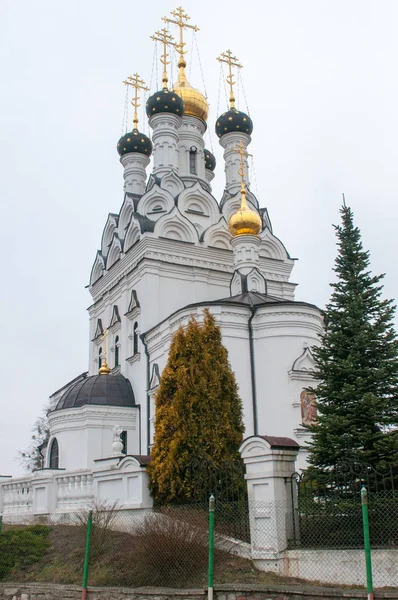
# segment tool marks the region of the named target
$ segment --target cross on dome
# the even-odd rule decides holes
[[[168,61],[167,59],[169,55],[167,51],[168,46],[172,46],[176,47],[177,44],[172,35],[168,33],[167,29],[163,28],[162,30],[155,32],[155,34],[151,36],[151,39],[156,42],[157,40],[163,44],[163,53],[160,58],[160,60],[164,67],[162,82],[163,84],[163,88],[167,88],[168,81],[167,72],[167,66],[172,61]]]
[[[191,19],[185,11],[184,11],[182,7],[178,7],[175,11],[171,11],[171,15],[175,17],[175,19],[171,19],[168,17],[162,17],[164,22],[176,25],[179,29],[179,43],[175,46],[180,55],[180,60],[178,66],[186,67],[186,63],[184,59],[184,55],[188,52],[183,48],[186,44],[183,39],[183,35],[184,29],[191,29],[195,31],[195,32],[200,30],[196,25],[192,25],[186,22]]]
[[[140,105],[138,101],[139,101],[139,96],[138,94],[139,90],[149,91],[149,89],[146,85],[144,81],[141,79],[137,73],[132,76],[128,76],[126,80],[123,81],[124,84],[128,86],[129,85],[134,88],[134,97],[131,101],[131,103],[134,108],[133,129],[138,129],[138,114],[137,110]]]
[[[106,339],[108,335],[108,330],[106,327],[103,332],[103,344],[102,363],[98,373],[101,375],[109,375],[111,371],[111,370],[107,363],[106,358]]]
[[[235,67],[241,70],[242,66],[238,61],[237,56],[232,55],[232,51],[228,50],[222,53],[217,59],[220,63],[224,63],[228,65],[228,69],[229,73],[226,80],[230,87],[230,96],[229,100],[231,109],[235,108],[234,86],[236,82],[234,80],[234,75],[231,67]]]

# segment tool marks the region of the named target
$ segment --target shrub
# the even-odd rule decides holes
[[[19,569],[34,563],[39,562],[49,544],[48,536],[51,528],[41,525],[34,525],[23,529],[10,529],[5,531],[0,534],[0,579],[4,578],[13,568]]]

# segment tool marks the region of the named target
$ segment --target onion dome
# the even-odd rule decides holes
[[[254,211],[247,206],[246,197],[246,191],[242,183],[241,196],[241,206],[230,218],[228,224],[228,228],[233,237],[244,235],[258,235],[261,229],[262,225],[261,217]]]
[[[184,104],[182,98],[174,92],[165,88],[151,95],[146,104],[146,113],[148,117],[160,113],[168,113],[175,114],[178,116],[182,116],[184,109]]]
[[[120,156],[122,156],[128,153],[140,153],[145,155],[149,157],[152,153],[152,144],[151,140],[137,129],[133,129],[133,131],[127,133],[121,137],[117,145],[117,150]]]
[[[180,60],[179,65],[179,74],[178,79],[174,86],[175,93],[182,98],[184,105],[184,115],[198,118],[205,122],[207,121],[209,106],[206,99],[202,93],[191,86],[187,80],[185,73],[185,68],[186,64],[184,60]]]
[[[204,150],[205,169],[210,169],[208,170],[214,171],[216,166],[216,158],[209,150],[205,149]]]
[[[130,381],[120,374],[103,376],[105,375],[99,375],[91,376],[77,382],[62,395],[54,410],[56,411],[71,408],[77,408],[86,405],[117,406],[122,407],[131,407],[135,406],[135,400],[134,395]]]
[[[215,130],[218,137],[221,138],[224,134],[232,132],[242,132],[251,135],[253,128],[253,123],[250,117],[245,113],[234,108],[232,108],[221,115],[217,120]]]

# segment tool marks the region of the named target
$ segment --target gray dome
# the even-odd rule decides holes
[[[54,411],[71,408],[76,408],[87,404],[92,405],[131,407],[135,406],[135,400],[134,395],[130,381],[120,374],[114,375],[97,375],[88,377],[78,382],[65,392],[58,402]]]

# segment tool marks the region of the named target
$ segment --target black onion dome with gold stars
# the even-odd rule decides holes
[[[117,145],[117,150],[120,156],[130,153],[140,153],[145,155],[149,157],[152,153],[152,143],[150,139],[144,134],[138,131],[138,129],[133,129],[133,131],[127,133],[121,137]]]
[[[253,128],[253,123],[250,117],[245,113],[233,108],[222,114],[217,120],[215,130],[218,137],[220,138],[224,135],[231,132],[242,132],[251,135]]]
[[[165,88],[150,96],[146,104],[146,113],[148,117],[152,116],[159,113],[170,113],[178,116],[182,116],[184,111],[184,104],[182,98],[172,91]]]
[[[209,150],[205,149],[204,150],[205,169],[210,169],[208,170],[214,171],[216,166],[216,158]]]

